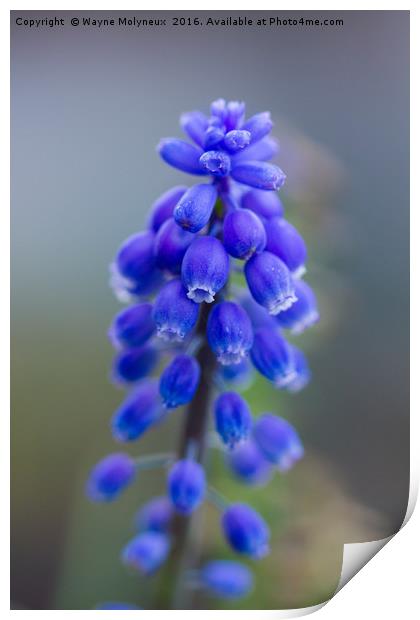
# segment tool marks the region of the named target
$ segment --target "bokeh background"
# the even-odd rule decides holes
[[[211,461],[213,483],[232,499],[246,498],[262,512],[273,528],[273,554],[257,565],[257,587],[251,597],[233,607],[269,609],[313,605],[331,596],[340,577],[343,543],[379,539],[397,531],[405,515],[409,485],[408,352],[409,307],[408,268],[409,12],[280,13],[282,17],[344,18],[343,27],[223,28],[74,28],[69,19],[82,13],[12,12],[12,607],[30,609],[89,609],[102,599],[129,599],[151,609],[160,577],[147,581],[126,573],[118,559],[119,550],[132,534],[132,515],[144,500],[164,487],[163,473],[148,474],[115,505],[94,507],[84,498],[84,480],[91,465],[114,447],[107,422],[123,395],[107,382],[112,351],[105,334],[118,305],[107,286],[107,267],[121,240],[142,227],[151,201],[183,176],[161,163],[154,149],[161,136],[181,135],[176,122],[181,111],[205,107],[216,97],[246,100],[249,113],[271,109],[282,149],[277,161],[289,176],[283,196],[289,217],[306,235],[310,254],[308,279],[319,295],[322,322],[300,341],[313,367],[313,383],[296,397],[276,393],[262,380],[248,394],[255,412],[271,409],[294,421],[304,440],[308,456],[289,475],[275,478],[265,490],[246,490],[229,478],[217,456]],[[202,559],[226,553],[213,508],[203,510]],[[182,416],[180,411],[166,428],[151,434],[131,450],[133,454],[170,446]],[[65,17],[66,27],[31,29],[15,26],[15,17],[54,17]],[[196,594],[192,604],[199,608],[217,607],[219,603]],[[138,18],[196,14],[137,12]],[[133,13],[100,13],[102,18]],[[270,16],[256,11],[251,17]]]

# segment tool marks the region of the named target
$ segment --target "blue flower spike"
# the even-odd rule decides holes
[[[145,231],[135,232],[121,244],[110,266],[110,283],[119,301],[129,304],[115,315],[108,334],[115,351],[110,378],[127,393],[111,419],[111,435],[116,442],[133,444],[151,430],[157,431],[170,416],[182,429],[177,451],[133,456],[119,452],[107,456],[92,469],[86,484],[86,494],[92,502],[113,502],[146,470],[156,467],[166,468],[166,492],[145,502],[134,516],[136,536],[122,549],[122,563],[142,576],[153,575],[171,555],[183,553],[184,536],[177,537],[206,499],[220,511],[220,526],[226,542],[232,550],[254,561],[263,558],[269,551],[270,533],[267,523],[251,506],[241,502],[230,504],[212,485],[205,468],[211,453],[206,447],[221,450],[227,471],[242,485],[261,487],[268,484],[275,472],[286,472],[305,455],[298,432],[289,422],[269,412],[253,418],[247,400],[239,393],[249,388],[258,372],[289,398],[308,384],[312,375],[304,351],[288,341],[288,334],[299,335],[320,320],[316,295],[303,278],[308,258],[305,242],[297,229],[285,217],[285,209],[280,194],[287,176],[272,159],[282,156],[277,140],[271,136],[273,124],[269,111],[247,116],[244,101],[213,100],[207,113],[198,110],[182,113],[179,126],[186,136],[163,138],[156,149],[162,160],[172,167],[191,176],[190,182],[170,187],[152,203]],[[233,602],[249,594],[253,588],[253,573],[242,563],[220,559],[207,562],[202,568],[185,572],[182,579],[173,574],[174,581],[200,588],[209,595]],[[142,609],[132,604],[112,601],[99,604],[96,609]],[[215,431],[208,429],[211,414]]]

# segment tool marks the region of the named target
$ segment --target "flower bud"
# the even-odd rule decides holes
[[[133,482],[136,474],[136,469],[134,461],[129,455],[122,453],[116,453],[108,456],[102,460],[93,468],[87,481],[86,492],[88,496],[92,501],[99,502],[107,502],[115,500],[125,488]]]
[[[276,217],[269,220],[266,226],[267,238],[267,250],[280,258],[286,265],[294,277],[298,278],[305,273],[305,263],[307,255],[305,242],[295,227],[291,225],[288,221],[280,217]]]
[[[251,135],[251,142],[254,143],[260,140],[268,134],[271,130],[273,126],[269,112],[264,112],[256,114],[249,119],[243,124],[241,129],[249,131]]]
[[[245,209],[238,209],[227,214],[224,221],[223,230],[223,243],[228,253],[232,256],[239,259],[246,260],[251,257],[254,253],[263,251],[266,244],[266,233],[263,225],[260,219],[252,211]]]
[[[286,310],[296,301],[296,297],[294,293],[294,285],[289,271],[286,265],[276,256],[269,252],[265,251],[255,255],[245,264],[245,276],[250,291],[254,299],[261,305],[266,308],[271,315],[275,315],[282,311]]]
[[[274,217],[279,216],[279,217],[283,216],[284,211],[283,206],[276,192],[256,189],[248,190],[242,197],[241,202],[242,207],[250,210],[260,217],[269,220]]]
[[[254,425],[253,434],[254,439],[266,459],[277,465],[281,471],[285,471],[291,468],[304,454],[303,447],[299,437],[293,426],[285,420],[271,414],[263,414]]]
[[[285,184],[286,176],[282,170],[277,166],[273,164],[265,162],[251,161],[236,162],[232,170],[231,175],[233,179],[240,183],[264,190],[278,190]]]
[[[158,336],[169,341],[182,341],[185,337],[194,327],[198,319],[199,307],[192,301],[188,297],[180,279],[174,279],[166,284],[161,290],[156,299],[153,309],[153,318],[157,328]]]
[[[222,151],[208,150],[201,155],[200,160],[200,164],[207,174],[210,174],[216,177],[223,177],[229,174],[231,166],[230,158],[227,154]]]
[[[159,421],[162,416],[161,407],[158,389],[157,381],[153,379],[144,379],[126,399],[115,413],[111,421],[111,425],[113,437],[118,441],[123,442],[133,441],[139,437],[150,427]]]
[[[126,288],[135,291],[135,294],[145,294],[152,291],[158,282],[158,275],[154,254],[154,234],[150,231],[144,231],[131,236],[124,242],[117,254],[115,264],[118,274],[127,281]]]
[[[278,324],[285,329],[290,329],[293,334],[299,334],[319,321],[319,316],[315,294],[309,285],[304,280],[296,280],[294,284],[297,301],[288,309],[279,313],[276,317]]]
[[[151,208],[151,214],[149,220],[149,227],[155,232],[157,232],[162,224],[167,220],[173,216],[174,208],[188,188],[185,186],[177,186],[170,189],[160,196],[153,204]]]
[[[154,369],[158,361],[159,357],[157,349],[151,345],[147,344],[145,346],[124,350],[117,355],[113,363],[112,376],[113,380],[118,384],[128,384],[133,383],[146,376]]]
[[[261,558],[267,554],[269,550],[269,541],[270,533],[267,525],[260,515],[249,506],[245,504],[233,504],[223,512],[221,524],[226,540],[235,551],[241,554],[245,554],[257,559]]]
[[[206,226],[210,218],[217,199],[217,191],[214,185],[206,184],[199,184],[190,188],[182,197],[174,209],[174,219],[180,227],[192,233],[196,233]]]
[[[212,561],[206,564],[200,571],[200,580],[204,588],[211,594],[218,597],[231,600],[241,598],[245,596],[252,590],[253,584],[253,576],[250,570],[244,565],[237,562],[225,560],[219,561]]]
[[[251,139],[251,135],[249,131],[243,130],[233,130],[228,132],[225,136],[224,141],[224,145],[227,150],[233,153],[241,150],[250,144]]]
[[[251,352],[251,358],[254,365],[260,373],[274,383],[276,387],[281,388],[288,386],[296,377],[296,371],[294,365],[294,361],[291,347],[283,337],[274,330],[264,327],[255,331],[254,338],[254,343]]]
[[[200,157],[202,154],[202,150],[192,144],[176,138],[168,138],[161,140],[157,148],[162,159],[168,164],[186,173],[198,175],[205,175],[206,173],[201,166],[199,162]]]
[[[207,337],[210,347],[220,363],[224,365],[231,364],[238,364],[248,353],[252,346],[253,340],[253,332],[251,322],[246,312],[237,304],[233,302],[221,302],[212,309],[209,316],[207,324]]]
[[[152,531],[164,533],[168,532],[173,512],[172,506],[169,500],[166,496],[162,496],[154,498],[145,504],[138,512],[135,518],[135,522],[136,528],[140,531]]]
[[[165,369],[161,376],[159,389],[165,408],[174,408],[189,403],[193,398],[198,387],[200,378],[200,367],[196,359],[190,355],[180,354],[175,357]]]
[[[200,505],[204,498],[206,485],[205,475],[203,467],[198,463],[191,459],[183,459],[174,464],[169,472],[168,481],[168,494],[173,505],[176,511],[185,515],[189,515]]]
[[[156,236],[154,248],[157,266],[161,269],[169,272],[173,274],[178,274],[181,268],[182,260],[187,249],[194,238],[193,234],[183,229],[171,218],[162,225]]]
[[[203,147],[204,145],[204,138],[206,130],[208,126],[208,119],[201,111],[191,111],[181,115],[180,120],[180,124],[183,130],[198,146]]]
[[[183,259],[181,271],[182,281],[188,292],[186,296],[198,304],[202,302],[210,303],[214,301],[214,297],[219,290],[223,288],[229,276],[229,258],[221,242],[214,237],[208,236],[202,236],[196,238],[188,248]]]
[[[169,550],[169,540],[167,536],[161,533],[155,532],[145,532],[140,534],[130,541],[123,550],[122,555],[122,560],[123,564],[130,568],[134,569],[144,575],[148,575],[153,573],[163,564],[167,557]]]
[[[119,347],[138,347],[142,345],[152,336],[155,331],[155,324],[152,317],[152,305],[148,303],[141,303],[126,308],[117,314],[109,330],[109,337],[114,346]]]
[[[249,407],[245,399],[235,392],[223,392],[216,400],[214,406],[215,427],[221,439],[229,448],[233,448],[237,443],[244,439],[249,435],[252,424],[252,419]]]
[[[264,457],[252,438],[237,445],[227,456],[227,462],[231,470],[238,479],[245,484],[254,485],[262,485],[268,482],[272,472],[272,467]]]

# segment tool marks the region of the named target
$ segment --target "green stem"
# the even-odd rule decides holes
[[[196,355],[201,371],[201,380],[194,398],[187,408],[185,423],[181,435],[180,444],[178,450],[178,458],[184,458],[194,450],[194,458],[202,464],[205,455],[208,414],[212,389],[212,377],[215,366],[215,359],[206,341],[206,327],[210,308],[210,304],[202,304],[197,334],[201,337],[201,343]],[[171,536],[172,546],[169,558],[165,565],[157,594],[155,609],[189,609],[188,597],[192,590],[184,587],[183,579],[186,573],[191,567],[193,563],[194,548],[191,544],[192,517],[177,515],[172,518],[171,529]]]

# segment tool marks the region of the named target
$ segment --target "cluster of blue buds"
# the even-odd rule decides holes
[[[181,115],[181,126],[190,140],[166,138],[158,146],[158,153],[167,164],[200,179],[198,184],[170,188],[153,203],[146,231],[135,233],[122,244],[111,266],[111,284],[119,300],[130,304],[115,317],[108,334],[116,350],[111,379],[130,391],[111,419],[112,434],[117,443],[130,443],[162,424],[174,409],[187,405],[186,441],[179,453],[133,457],[123,453],[109,455],[92,469],[86,491],[92,501],[113,502],[145,469],[161,466],[168,468],[166,493],[150,500],[135,516],[136,535],[121,552],[122,563],[144,576],[159,570],[174,548],[174,520],[187,519],[208,499],[221,509],[220,527],[227,544],[240,555],[257,560],[269,553],[270,533],[267,523],[251,506],[240,503],[230,504],[209,486],[201,457],[212,433],[188,435],[188,423],[207,416],[202,397],[203,391],[215,391],[211,407],[218,447],[225,452],[226,465],[231,474],[246,485],[264,485],[277,472],[287,472],[304,454],[298,433],[289,422],[269,412],[255,416],[239,391],[250,386],[256,370],[277,388],[296,393],[310,381],[310,371],[304,353],[288,340],[286,334],[299,334],[318,321],[317,301],[311,288],[304,280],[307,256],[305,242],[294,226],[285,218],[283,206],[277,192],[287,180],[282,170],[270,161],[278,151],[277,142],[269,135],[273,125],[268,111],[245,118],[245,103],[220,99],[211,104],[209,116],[197,111]],[[213,559],[203,566],[190,571],[190,587],[199,587],[211,595],[229,599],[245,596],[253,587],[253,574],[244,563]],[[136,607],[123,603],[104,603],[99,609],[131,609]]]

